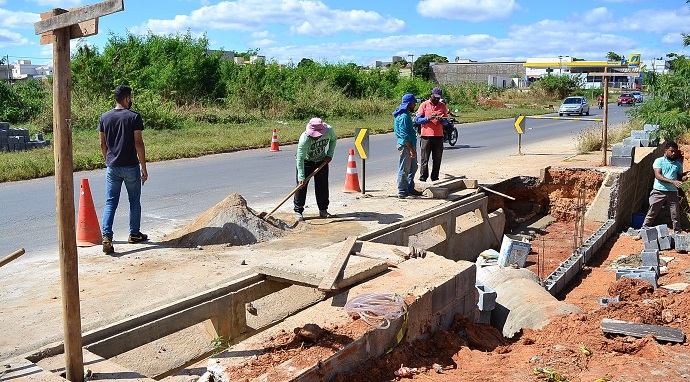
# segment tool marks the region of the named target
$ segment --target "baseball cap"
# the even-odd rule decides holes
[[[440,87],[436,87],[432,89],[431,96],[438,98],[442,98],[442,90]]]

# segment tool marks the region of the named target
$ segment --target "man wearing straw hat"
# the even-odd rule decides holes
[[[301,134],[298,144],[296,159],[297,168],[296,181],[302,187],[294,194],[294,201],[295,221],[304,221],[303,213],[306,200],[308,182],[306,178],[324,164],[322,168],[314,175],[315,193],[317,203],[319,210],[319,217],[324,218],[336,217],[327,211],[329,204],[328,171],[328,165],[331,161],[335,150],[337,138],[334,129],[319,118],[312,118],[306,126],[305,132]]]

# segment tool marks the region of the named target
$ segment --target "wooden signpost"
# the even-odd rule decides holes
[[[74,8],[68,10],[57,9],[41,14],[42,20],[34,24],[36,34],[41,36],[41,44],[53,43],[53,120],[56,198],[57,236],[60,264],[63,316],[63,325],[66,378],[71,381],[84,381],[81,329],[75,216],[71,121],[71,84],[70,39],[98,34],[98,17],[124,10],[124,0],[108,0],[97,4]]]

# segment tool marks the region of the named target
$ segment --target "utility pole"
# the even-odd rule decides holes
[[[602,160],[602,165],[607,167],[607,134],[608,112],[608,100],[609,86],[608,67],[604,67],[604,74],[603,78],[604,82],[604,110],[602,134],[602,151],[603,155]]]
[[[11,82],[11,75],[10,66],[9,55],[6,55],[7,72],[7,76],[8,82]]]
[[[411,57],[411,62],[410,60],[411,66],[411,76],[413,80],[414,78],[414,54],[408,54],[408,57]]]

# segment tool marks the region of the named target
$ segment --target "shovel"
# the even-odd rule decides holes
[[[328,163],[325,161],[320,165],[308,176],[307,176],[302,184],[298,184],[279,204],[268,213],[262,212],[257,216],[260,218],[266,220],[281,206],[301,188],[320,170]]]

